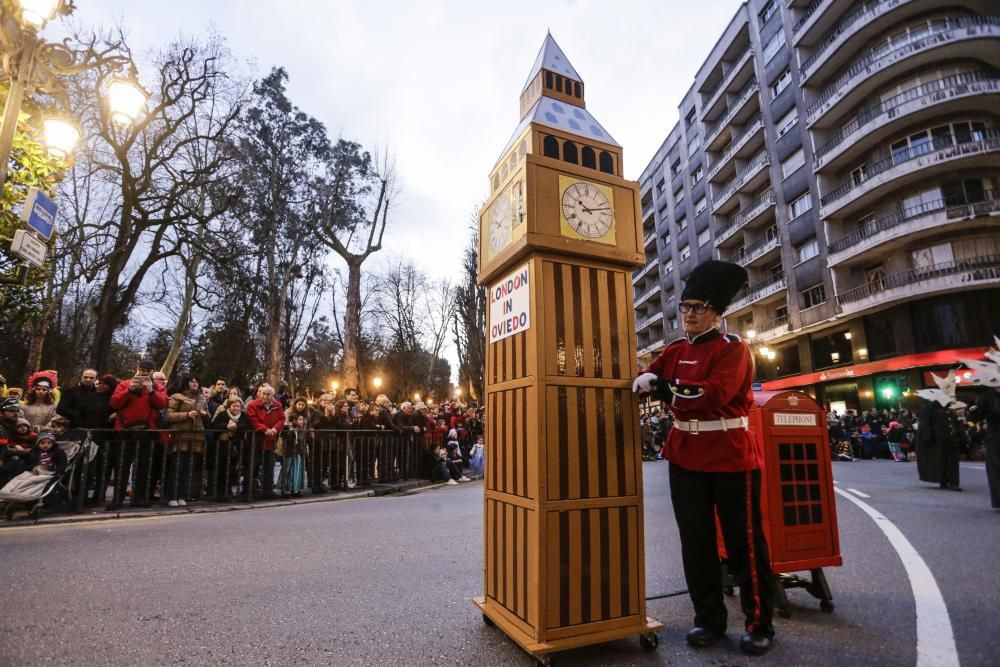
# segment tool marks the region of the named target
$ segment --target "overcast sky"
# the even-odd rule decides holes
[[[289,95],[296,105],[325,123],[331,135],[354,139],[367,147],[388,146],[395,155],[403,187],[403,200],[390,219],[385,255],[407,254],[431,275],[457,275],[471,213],[488,192],[488,174],[519,120],[518,97],[548,28],[587,85],[587,107],[624,148],[626,177],[637,178],[677,119],[677,105],[690,86],[695,73],[739,5],[735,0],[613,2],[592,0],[478,2],[473,0],[357,1],[172,0],[168,2],[121,0],[77,0],[73,21],[83,26],[124,26],[131,47],[140,56],[180,35],[200,35],[214,27],[226,40],[235,58],[252,63],[261,74],[278,64],[289,70]]]

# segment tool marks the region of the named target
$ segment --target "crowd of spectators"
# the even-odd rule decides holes
[[[405,401],[395,404],[385,393],[365,401],[354,387],[344,390],[343,395],[293,396],[284,381],[275,388],[265,383],[244,391],[220,377],[207,384],[188,372],[179,375],[172,387],[150,359],[140,360],[134,376],[123,380],[86,368],[75,386],[60,389],[56,373],[49,371],[34,374],[28,380],[26,393],[0,379],[0,489],[38,457],[40,434],[45,434],[45,448],[52,439],[81,441],[89,432],[99,447],[90,469],[105,472],[107,479],[90,479],[87,503],[105,503],[109,485],[112,497],[107,509],[118,510],[130,496],[133,508],[156,502],[176,508],[205,495],[219,499],[296,497],[308,488],[313,493],[325,493],[342,484],[346,488],[370,484],[385,476],[384,467],[399,464],[386,450],[373,446],[361,453],[351,446],[350,432],[357,431],[356,440],[379,441],[379,434],[395,434],[418,447],[422,475],[451,485],[470,480],[465,471],[482,474],[485,448],[482,409],[455,399],[435,404]],[[334,462],[344,474],[332,480],[329,448],[324,462],[318,441],[337,437],[344,460]]]
[[[873,408],[859,412],[849,409],[842,416],[835,410],[828,412],[828,427],[831,446],[835,458],[843,460],[886,458],[905,463],[914,460],[919,426],[918,413],[905,408],[880,410]],[[955,435],[959,453],[970,459],[981,459],[983,454],[983,441],[986,433],[977,423],[966,418],[965,411],[960,409],[957,413],[957,427]]]

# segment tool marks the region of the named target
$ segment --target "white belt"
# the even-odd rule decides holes
[[[744,416],[735,418],[714,420],[676,420],[673,426],[683,431],[696,435],[701,432],[710,431],[726,431],[730,429],[748,429],[748,416]]]

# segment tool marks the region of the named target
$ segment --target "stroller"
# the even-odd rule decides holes
[[[5,502],[4,515],[7,520],[12,520],[18,508],[25,509],[29,517],[37,521],[41,508],[47,497],[59,491],[69,494],[69,490],[64,481],[70,479],[75,466],[83,457],[84,452],[95,446],[89,439],[83,443],[68,441],[61,441],[56,443],[66,455],[67,463],[66,468],[62,475],[51,474],[47,475],[35,475],[30,472],[22,473],[6,484],[0,491],[0,501]]]

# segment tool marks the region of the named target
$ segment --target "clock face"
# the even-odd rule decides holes
[[[605,236],[611,228],[614,220],[614,213],[610,202],[605,194],[594,184],[583,182],[576,182],[566,188],[562,197],[562,211],[566,221],[574,231],[582,237],[590,239],[598,239]]]
[[[512,231],[512,210],[509,196],[505,193],[498,198],[490,212],[489,233],[489,248],[494,254],[498,253],[510,243]]]

